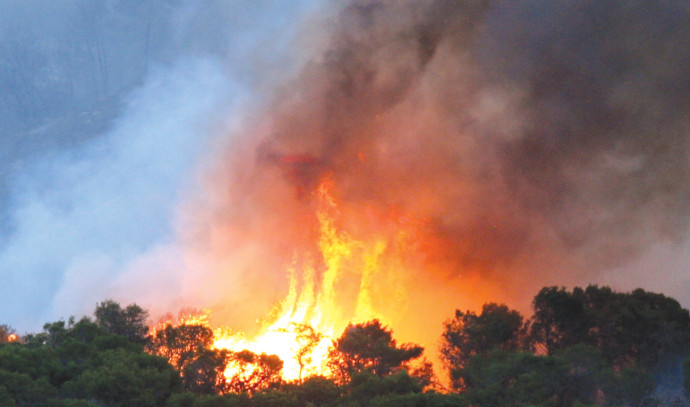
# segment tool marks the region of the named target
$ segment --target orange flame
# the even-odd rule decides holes
[[[277,354],[284,362],[282,377],[287,380],[296,380],[312,375],[330,375],[326,363],[328,350],[334,338],[351,322],[362,322],[376,318],[385,324],[391,324],[387,316],[399,312],[406,295],[402,281],[405,269],[403,257],[409,252],[410,246],[416,245],[415,231],[420,222],[411,222],[410,218],[394,217],[392,232],[383,230],[365,238],[356,237],[338,227],[339,221],[343,218],[334,195],[335,185],[328,177],[319,186],[315,193],[319,203],[316,216],[319,226],[318,254],[306,257],[301,263],[296,258],[288,269],[289,285],[287,294],[266,320],[258,334],[252,338],[223,328],[215,330],[216,338],[215,347],[234,351],[249,350],[255,353]],[[386,294],[386,307],[381,307],[382,300],[376,301],[375,281],[388,287]],[[229,376],[238,373],[230,367],[225,376]],[[372,222],[377,222],[374,216],[370,216]],[[312,332],[315,336],[310,336],[304,333]],[[382,313],[382,308],[386,308],[387,314]]]

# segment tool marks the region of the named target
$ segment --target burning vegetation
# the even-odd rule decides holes
[[[487,300],[514,304],[522,312],[528,311],[530,295],[544,285],[578,286],[597,281],[601,271],[622,270],[650,246],[678,247],[686,241],[689,163],[687,133],[689,92],[681,92],[690,77],[685,59],[690,13],[685,3],[641,1],[632,6],[624,1],[537,4],[496,1],[390,1],[359,0],[342,3],[319,41],[310,44],[305,63],[240,123],[202,173],[205,190],[184,207],[182,235],[186,263],[180,297],[183,304],[211,309],[211,324],[246,332],[244,337],[228,334],[217,346],[233,350],[244,347],[260,354],[270,348],[284,360],[284,371],[295,379],[306,372],[322,372],[328,344],[348,324],[376,319],[395,330],[400,340],[434,348],[443,322],[456,308],[479,309]],[[284,356],[300,347],[298,327],[307,324],[323,336],[307,363]],[[659,280],[640,273],[623,287],[658,286]]]
[[[545,287],[533,298],[534,315],[526,319],[517,311],[502,304],[486,303],[479,312],[457,310],[444,324],[439,348],[444,368],[451,378],[447,388],[436,379],[430,363],[421,358],[425,348],[411,343],[398,344],[391,329],[377,320],[349,324],[331,340],[306,324],[295,324],[276,346],[261,336],[244,344],[282,352],[287,358],[266,352],[259,353],[244,347],[235,334],[211,329],[204,314],[186,313],[147,327],[147,312],[136,305],[122,306],[110,300],[98,304],[93,318],[46,323],[43,332],[18,338],[6,328],[0,348],[0,402],[6,406],[41,405],[70,406],[76,405],[137,406],[239,406],[386,406],[401,405],[428,406],[566,406],[585,405],[608,406],[645,406],[660,403],[687,404],[682,392],[690,394],[690,313],[670,297],[640,289],[627,293],[616,292],[607,287],[590,286],[569,291],[558,287]],[[285,369],[291,359],[297,363],[297,372]],[[325,355],[318,349],[328,339]]]
[[[675,299],[640,289],[624,293],[595,285],[569,290],[553,285],[576,286],[602,270],[624,266],[642,249],[657,242],[673,245],[685,242],[690,199],[688,47],[690,11],[686,3],[642,1],[524,2],[457,0],[354,0],[345,2],[305,64],[248,117],[203,173],[204,192],[188,202],[181,211],[185,261],[179,303],[210,310],[180,314],[149,327],[144,309],[106,301],[98,305],[94,318],[47,323],[43,332],[19,337],[6,328],[0,348],[0,405],[35,405],[49,399],[53,405],[166,406],[248,405],[253,406],[488,406],[644,406],[663,400],[688,404],[682,390],[690,393],[690,362],[685,362],[685,383],[678,372],[690,353],[690,315]],[[522,316],[531,293],[535,292],[531,318]],[[511,300],[523,305],[518,311],[506,305]]]

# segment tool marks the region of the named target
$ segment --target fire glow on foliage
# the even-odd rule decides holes
[[[200,304],[213,310],[212,323],[252,331],[257,316],[268,315],[255,335],[218,334],[218,347],[280,355],[286,378],[325,371],[322,362],[329,342],[349,323],[376,318],[393,329],[398,339],[423,345],[432,359],[443,321],[457,308],[476,309],[489,298],[528,311],[528,293],[555,281],[565,285],[583,284],[601,272],[624,266],[651,244],[686,241],[689,207],[687,178],[690,173],[687,144],[688,94],[676,91],[687,81],[685,44],[676,38],[687,38],[687,3],[644,1],[631,8],[628,2],[555,2],[548,7],[535,7],[533,3],[451,0],[410,1],[346,0],[316,45],[310,42],[304,66],[277,87],[233,130],[203,175],[203,193],[195,195],[183,212],[185,258],[189,271],[183,274],[181,298],[188,304]],[[301,346],[298,330],[307,325],[325,336],[301,364],[295,360]]]
[[[418,250],[418,235],[423,225],[422,221],[392,213],[384,217],[369,212],[368,222],[376,222],[380,232],[367,236],[360,236],[341,229],[339,224],[343,217],[335,197],[335,186],[331,178],[325,178],[313,193],[319,205],[315,215],[318,221],[318,240],[314,253],[296,253],[292,265],[288,266],[289,287],[286,295],[265,319],[258,334],[250,338],[227,327],[214,328],[215,348],[237,352],[248,350],[256,354],[276,354],[283,362],[282,377],[287,380],[301,379],[313,375],[330,375],[326,362],[329,349],[348,324],[377,319],[388,325],[395,316],[395,308],[403,308],[407,294],[402,281],[414,262],[409,261]],[[207,315],[194,313],[179,318],[177,323],[209,325]],[[230,378],[241,371],[231,363],[226,370],[226,377]]]
[[[366,237],[352,235],[338,228],[338,222],[341,215],[334,194],[335,184],[327,177],[315,192],[320,206],[316,214],[319,226],[318,254],[295,255],[296,259],[303,258],[302,262],[295,260],[288,270],[290,280],[288,293],[267,319],[260,333],[252,339],[220,329],[216,331],[215,347],[236,351],[247,349],[255,353],[277,354],[284,362],[283,377],[289,380],[302,378],[312,374],[329,375],[325,361],[332,342],[350,322],[362,322],[376,318],[386,323],[385,315],[378,310],[373,289],[375,280],[396,290],[403,289],[394,282],[403,278],[404,254],[414,243],[415,223],[408,220],[407,224],[402,224],[399,218],[385,226],[396,225],[395,231]],[[406,294],[398,291],[398,298],[404,298]]]

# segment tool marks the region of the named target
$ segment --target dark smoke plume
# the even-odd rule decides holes
[[[331,176],[338,188],[338,196],[344,207],[394,208],[427,219],[434,235],[446,243],[434,261],[444,263],[449,277],[474,274],[517,295],[532,296],[535,288],[546,283],[568,284],[594,278],[596,271],[623,266],[646,246],[659,241],[682,243],[686,237],[690,200],[690,4],[684,1],[621,0],[557,1],[477,1],[473,0],[383,1],[350,1],[328,24],[331,32],[299,74],[276,91],[271,103],[246,130],[251,136],[243,147],[235,142],[216,175],[224,185],[212,223],[226,225],[240,236],[257,236],[265,242],[297,242],[310,239],[309,194],[324,177]],[[239,238],[224,243],[236,250],[241,243]]]

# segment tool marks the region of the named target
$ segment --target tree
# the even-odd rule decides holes
[[[674,361],[674,365],[680,367],[677,362],[689,355],[690,349],[690,314],[675,299],[656,293],[647,292],[641,289],[637,289],[630,293],[610,293],[607,300],[597,303],[594,299],[600,297],[602,292],[609,291],[608,287],[601,288],[591,285],[585,291],[594,321],[594,328],[590,333],[593,341],[602,350],[604,357],[617,367],[622,368],[638,366],[651,372],[668,361]]]
[[[336,340],[329,354],[329,367],[339,383],[348,383],[355,372],[367,371],[376,376],[385,376],[406,369],[406,363],[421,356],[423,352],[423,347],[413,344],[403,344],[398,346],[392,336],[392,332],[386,328],[376,319],[362,324],[348,325],[339,339]]]
[[[480,316],[470,311],[463,312],[456,309],[455,317],[445,322],[440,346],[441,357],[446,367],[450,370],[461,368],[474,355],[485,355],[494,349],[500,349],[510,351],[520,348],[523,337],[523,316],[518,312],[510,309],[505,305],[501,305],[494,303],[488,303],[483,306]],[[460,384],[455,382],[454,387],[459,388]]]
[[[25,373],[19,373],[6,370],[0,368],[0,382],[17,406],[27,406],[42,405],[48,400],[55,398],[57,395],[57,389],[51,385],[46,377],[41,377],[34,379]]]
[[[543,287],[533,300],[534,313],[529,325],[529,337],[533,346],[544,348],[548,354],[552,354],[558,349],[562,349],[580,343],[590,343],[588,335],[592,322],[587,313],[587,308],[585,303],[584,292],[581,288],[575,288],[571,294],[563,287],[553,287]]]
[[[193,359],[187,363],[182,372],[182,380],[184,388],[200,394],[217,394],[223,392],[226,387],[226,381],[224,375],[225,370],[228,363],[228,352],[224,350],[218,350],[206,348],[199,348]]]
[[[604,390],[605,384],[614,382],[614,372],[607,363],[599,349],[588,345],[580,344],[568,348],[562,349],[556,352],[553,357],[566,367],[567,371],[566,384],[563,388],[560,394],[560,399],[563,405],[572,405],[576,401],[586,404],[596,404],[601,395],[605,395]]]
[[[605,404],[612,406],[646,407],[654,407],[659,405],[659,400],[654,398],[654,393],[656,386],[656,382],[652,376],[646,371],[635,366],[633,366],[617,371],[612,370],[602,381],[602,390],[605,396]]]
[[[105,300],[97,305],[94,315],[96,319],[97,324],[113,334],[123,336],[134,342],[143,344],[146,340],[148,329],[147,323],[148,313],[136,304],[129,304],[126,308],[122,309],[119,303],[112,300]]]
[[[298,385],[294,387],[293,393],[295,393],[298,405],[302,406],[311,404],[316,406],[331,405],[342,395],[342,389],[335,385],[333,381],[324,377],[318,376],[311,376],[303,381]]]
[[[587,344],[599,348],[604,358],[616,368],[621,369],[636,366],[645,369],[654,369],[660,362],[670,360],[679,360],[679,356],[687,355],[690,338],[690,314],[675,300],[666,296],[638,289],[630,293],[616,293],[609,288],[590,285],[585,289],[577,287],[571,292],[555,287],[546,287],[539,292],[533,303],[535,311],[530,324],[529,334],[533,344],[544,346],[548,354],[554,354],[557,350],[567,348],[576,344]]]
[[[180,373],[185,389],[206,394],[223,391],[225,385],[224,373],[228,360],[228,352],[212,349],[213,341],[213,331],[204,325],[185,324],[177,326],[168,323],[164,328],[156,331],[152,334],[146,349],[151,353],[165,357],[172,366]]]
[[[277,355],[268,355],[264,353],[258,355],[248,350],[236,352],[230,352],[228,368],[234,374],[229,378],[226,386],[226,390],[237,393],[245,393],[254,394],[259,391],[267,389],[281,383],[281,373],[283,366],[283,362]]]
[[[407,371],[401,370],[395,373],[384,376],[373,375],[371,371],[364,370],[353,373],[351,380],[347,385],[347,392],[345,396],[345,405],[367,405],[369,401],[377,398],[390,396],[417,393],[421,393],[423,388],[419,381],[409,375]]]
[[[690,358],[686,358],[684,362],[683,363],[683,390],[685,393],[685,397],[690,399]]]
[[[453,371],[454,380],[464,383],[465,394],[471,405],[479,405],[483,407],[506,406],[541,405],[545,406],[568,405],[558,403],[567,385],[568,368],[560,359],[548,356],[537,356],[528,352],[511,352],[495,349],[487,355],[479,354],[472,357],[468,360],[464,367]]]
[[[162,358],[144,353],[140,351],[134,352],[122,348],[102,351],[93,354],[88,363],[88,367],[78,376],[64,384],[61,392],[74,398],[97,400],[104,405],[116,407],[138,406],[145,407],[161,406],[165,401],[179,386],[179,377],[169,364]]]
[[[44,324],[43,328],[43,332],[36,334],[29,334],[24,337],[27,344],[33,346],[38,346],[45,345],[54,348],[61,345],[65,338],[68,332],[65,322],[64,320]]]
[[[320,343],[323,338],[323,335],[317,332],[309,324],[297,324],[293,324],[296,335],[296,339],[300,346],[295,355],[295,358],[299,365],[298,381],[302,381],[303,372],[305,367],[312,362],[312,353],[316,346]]]
[[[15,343],[0,345],[0,368],[10,372],[27,375],[33,380],[43,377],[52,380],[60,374],[60,362],[57,354],[55,350],[46,346],[36,347],[32,347]]]
[[[193,359],[195,355],[200,349],[209,348],[213,342],[213,333],[211,329],[203,325],[189,324],[191,325],[184,324],[177,326],[168,323],[164,328],[156,330],[151,336],[147,349],[151,352],[167,358],[170,364],[180,371]]]
[[[110,333],[87,317],[75,322],[74,318],[70,318],[67,323],[61,321],[45,324],[43,332],[35,335],[27,335],[24,343],[0,344],[0,405],[35,406],[77,407],[100,406],[162,406],[169,395],[179,389],[180,377],[164,358],[144,353],[142,347],[123,336]],[[12,402],[2,399],[10,397]]]
[[[14,330],[10,326],[3,324],[1,325],[0,326],[0,344],[3,343],[10,342],[18,340],[18,337]]]

